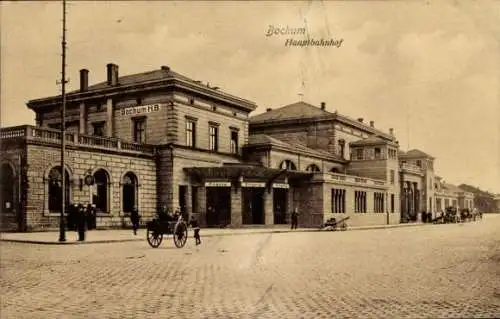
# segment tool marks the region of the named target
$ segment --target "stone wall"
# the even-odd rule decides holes
[[[108,212],[99,213],[97,219],[97,228],[118,227],[129,222],[127,216],[122,210],[122,180],[125,173],[132,172],[138,179],[138,208],[143,218],[143,223],[151,219],[156,211],[156,171],[154,159],[146,156],[119,155],[110,154],[97,150],[76,150],[68,149],[65,154],[66,169],[69,174],[70,182],[69,186],[71,202],[84,204],[91,203],[94,187],[83,185],[83,179],[86,173],[93,173],[102,168],[107,174],[109,179],[108,194]],[[48,194],[49,190],[48,181],[49,172],[52,168],[60,165],[60,149],[54,146],[30,144],[27,148],[29,168],[29,177],[28,202],[26,216],[28,229],[44,230],[57,228],[59,221],[59,212],[50,212],[48,206]]]

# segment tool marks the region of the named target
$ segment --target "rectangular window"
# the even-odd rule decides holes
[[[391,184],[395,184],[395,172],[394,170],[390,170],[390,182]]]
[[[239,153],[238,144],[238,131],[234,130],[231,130],[231,137],[230,146],[230,150],[232,154],[237,154]]]
[[[395,195],[393,194],[391,194],[391,213],[394,213],[395,211]]]
[[[379,193],[375,192],[374,195],[374,212],[377,213],[383,213],[384,211],[384,193]]]
[[[355,213],[366,213],[366,192],[362,191],[355,191]]]
[[[192,120],[186,120],[186,146],[194,148],[196,147],[196,122]]]
[[[336,189],[332,188],[331,192],[332,200],[332,213],[345,213],[345,207],[346,191],[343,189]]]
[[[363,159],[363,149],[356,149],[356,159],[361,160]]]
[[[145,143],[146,141],[146,134],[145,136],[146,130],[146,120],[145,116],[140,118],[134,118],[133,121],[133,138],[134,142],[139,143]]]
[[[422,164],[421,160],[417,160],[416,163],[417,166],[421,168],[422,168]]]
[[[379,148],[375,148],[375,159],[381,159],[382,155],[381,157],[381,149]]]
[[[214,151],[218,151],[218,132],[219,128],[217,126],[211,125],[209,128],[209,150]]]
[[[98,136],[104,137],[105,135],[105,122],[94,122],[96,123],[92,123],[93,129],[93,135]]]

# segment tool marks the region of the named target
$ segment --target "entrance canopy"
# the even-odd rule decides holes
[[[281,169],[274,169],[261,166],[239,165],[227,165],[229,166],[211,167],[196,167],[184,168],[185,172],[194,177],[200,181],[212,180],[229,181],[247,180],[265,182],[267,187],[271,182],[283,181],[285,178],[291,181],[307,180],[314,174],[306,172],[300,172]]]

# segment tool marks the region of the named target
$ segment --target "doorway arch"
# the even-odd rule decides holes
[[[124,213],[131,213],[134,208],[138,206],[138,180],[136,175],[132,172],[127,172],[122,179],[122,209]]]
[[[97,212],[103,213],[107,213],[110,211],[109,208],[109,174],[103,169],[99,169],[93,174],[94,178],[95,188],[92,200],[93,203],[96,207]]]

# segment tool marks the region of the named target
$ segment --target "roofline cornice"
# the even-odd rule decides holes
[[[300,151],[284,146],[274,144],[270,143],[259,143],[255,144],[247,144],[242,147],[246,149],[269,150],[273,150],[283,151],[299,155],[302,155],[315,158],[329,161],[344,164],[348,163],[348,161],[344,159],[344,160],[331,157],[329,158],[323,155],[305,151]]]
[[[188,90],[210,98],[223,101],[231,105],[245,110],[250,112],[256,109],[257,105],[253,102],[235,97],[226,93],[215,91],[214,89],[197,84],[194,84],[184,80],[175,78],[169,78],[158,81],[159,80],[138,83],[125,86],[118,86],[96,90],[92,90],[83,92],[74,92],[67,95],[67,102],[72,103],[83,102],[95,99],[114,97],[126,94],[131,94],[142,91],[150,91],[168,88],[176,88]],[[26,104],[28,108],[35,110],[42,107],[58,105],[62,97],[60,95],[46,98],[30,100]]]

